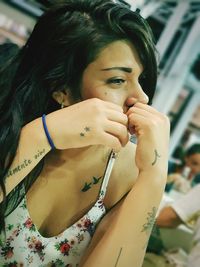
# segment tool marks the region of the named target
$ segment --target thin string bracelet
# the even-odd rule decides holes
[[[46,122],[46,116],[44,113],[42,116],[42,121],[44,130],[49,144],[51,148],[52,149],[56,149],[55,144],[54,146],[53,140],[52,140],[47,127]]]

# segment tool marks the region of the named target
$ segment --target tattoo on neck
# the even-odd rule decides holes
[[[85,182],[85,183],[82,189],[80,190],[83,192],[87,192],[90,188],[91,190],[92,185],[98,184],[99,182],[102,178],[102,176],[98,177],[94,177],[93,175],[92,180],[90,183]]]
[[[84,128],[84,132],[81,132],[80,135],[81,137],[85,137],[85,134],[91,130],[91,128],[87,126]]]
[[[143,225],[141,233],[142,232],[146,232],[146,234],[150,234],[151,231],[154,224],[156,213],[157,209],[154,207],[153,207],[151,212],[148,212],[147,216],[146,220],[147,218],[147,222]]]
[[[120,255],[121,257],[122,248],[121,246],[117,259],[117,260],[114,267],[117,267],[119,261]]]
[[[156,164],[157,160],[157,158],[160,158],[162,156],[158,154],[157,150],[154,150],[155,158],[153,162],[152,161],[152,166]]]

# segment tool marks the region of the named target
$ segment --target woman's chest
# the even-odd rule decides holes
[[[133,174],[127,170],[123,171],[124,168],[120,168],[121,164],[119,162],[112,172],[111,176],[107,182],[108,184],[103,183],[106,164],[106,162],[97,164],[90,164],[90,168],[85,167],[83,168],[77,166],[76,170],[63,168],[53,169],[49,171],[47,176],[44,171],[33,185],[27,194],[27,207],[31,218],[39,231],[45,236],[53,236],[58,234],[76,222],[92,208],[99,197],[102,186],[104,186],[103,190],[105,194],[105,199],[104,203],[105,207],[110,208],[124,196],[130,188],[133,183]]]
[[[31,218],[39,231],[47,236],[53,236],[60,233],[60,232],[69,227],[83,216],[94,204],[98,198],[103,179],[103,174],[102,170],[93,172],[89,171],[71,173],[67,171],[63,172],[60,170],[57,172],[53,172],[47,176],[40,176],[32,186],[28,193],[26,194],[27,204],[27,208]]]

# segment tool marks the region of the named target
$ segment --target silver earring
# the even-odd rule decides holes
[[[65,106],[64,107],[64,102],[62,102],[61,104],[61,108],[62,110]]]

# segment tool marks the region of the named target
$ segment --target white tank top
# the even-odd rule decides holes
[[[105,214],[106,210],[104,204],[104,199],[111,172],[115,157],[115,155],[112,151],[104,174],[103,180],[96,203],[94,205],[86,214],[71,226],[63,231],[61,234],[51,237],[43,237],[39,232],[32,220],[28,211],[26,203],[26,196],[13,212],[7,216],[5,220],[6,226],[6,240],[2,233],[0,239],[0,266],[3,267],[13,266],[28,267],[43,267],[47,266],[64,267],[78,267],[81,258],[89,244],[90,241],[95,231],[96,226]]]

